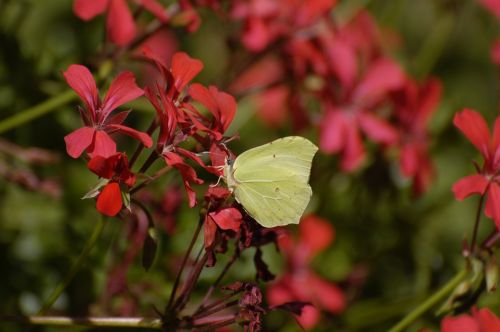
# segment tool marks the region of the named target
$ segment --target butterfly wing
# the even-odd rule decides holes
[[[298,223],[312,195],[312,191],[308,183],[312,160],[317,150],[316,146],[305,138],[293,136],[276,140],[272,142],[249,150],[237,157],[233,165],[233,176],[236,183],[234,190],[235,197],[255,220],[265,227],[274,227],[294,223]]]

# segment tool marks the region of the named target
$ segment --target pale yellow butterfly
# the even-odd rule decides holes
[[[298,224],[303,213],[309,202],[312,192],[311,188],[308,182],[313,158],[318,149],[316,145],[303,137],[295,136],[281,138],[267,144],[250,149],[239,155],[233,162],[227,160],[224,169],[224,178],[229,188],[233,193],[236,199],[245,209],[251,217],[264,227],[273,227],[291,224]]]

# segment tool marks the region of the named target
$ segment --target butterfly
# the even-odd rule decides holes
[[[224,168],[224,178],[229,188],[233,193],[237,202],[241,204],[250,216],[264,227],[273,227],[291,224],[298,224],[303,213],[309,202],[312,192],[310,185],[308,184],[312,161],[318,147],[305,138],[298,136],[291,136],[281,138],[264,145],[253,148],[242,153],[234,161],[227,158]]]

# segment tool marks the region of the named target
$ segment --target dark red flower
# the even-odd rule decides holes
[[[77,158],[86,150],[90,156],[94,156],[99,155],[107,158],[116,152],[116,144],[109,135],[116,132],[120,132],[139,140],[145,147],[152,147],[152,140],[148,135],[126,126],[121,125],[131,111],[122,112],[110,117],[110,115],[113,110],[122,105],[141,96],[144,92],[136,85],[134,75],[130,72],[123,72],[112,82],[106,95],[102,102],[99,96],[95,81],[90,72],[86,67],[79,65],[71,65],[66,72],[63,73],[66,80],[70,86],[80,97],[85,105],[85,109],[79,109],[85,126],[70,133],[65,138],[67,152],[72,158]]]
[[[419,87],[413,80],[408,79],[404,87],[395,94],[395,113],[397,121],[397,127],[399,130],[399,140],[400,156],[399,160],[401,173],[406,177],[413,179],[413,187],[414,191],[417,195],[423,193],[430,184],[434,171],[430,157],[428,154],[429,140],[429,136],[427,128],[428,122],[437,108],[441,97],[441,83],[436,79],[431,79],[423,85]]]
[[[478,174],[466,176],[454,184],[452,189],[457,200],[462,200],[473,194],[486,195],[487,197],[485,212],[487,216],[493,218],[496,224],[498,229],[500,229],[500,128],[500,116],[496,119],[492,137],[486,122],[480,114],[470,109],[465,109],[454,116],[454,123],[480,152],[484,159],[484,163]]]
[[[459,316],[453,317],[445,317],[441,322],[441,332],[493,332],[500,331],[500,319],[493,313],[487,308],[483,308],[479,310],[473,307],[472,312],[472,316],[464,314]]]
[[[267,295],[270,305],[275,306],[288,302],[296,301],[309,302],[314,305],[304,307],[301,316],[296,318],[305,329],[313,328],[318,323],[321,309],[333,313],[340,313],[345,307],[345,297],[341,289],[333,283],[317,275],[309,269],[309,264],[313,257],[330,245],[334,238],[334,230],[329,222],[314,215],[310,215],[303,218],[299,225],[299,239],[295,240],[287,234],[281,234],[278,239],[280,248],[284,253],[288,263],[288,270],[285,275],[274,283],[268,288]]]
[[[136,26],[129,8],[125,0],[75,0],[73,4],[73,10],[76,16],[84,20],[89,20],[100,14],[107,12],[107,33],[110,41],[118,45],[125,45],[132,41],[136,34]],[[164,8],[161,3],[155,0],[135,0],[134,2],[139,6],[143,7],[154,15],[161,21],[165,23],[168,19]]]
[[[128,188],[132,187],[135,183],[137,177],[129,169],[127,156],[123,153],[117,153],[108,157],[104,157],[99,155],[94,156],[88,163],[87,166],[90,170],[102,178],[109,179],[109,182],[103,186],[97,197],[97,201],[96,206],[98,211],[107,216],[114,216],[121,210],[123,205],[121,184]]]

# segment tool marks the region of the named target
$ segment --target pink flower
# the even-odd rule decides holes
[[[487,197],[485,212],[487,216],[493,218],[496,224],[498,229],[500,229],[500,178],[499,174],[500,168],[500,116],[496,119],[492,137],[487,124],[480,114],[470,109],[464,109],[463,111],[456,114],[454,118],[454,123],[480,152],[484,159],[484,163],[478,174],[466,176],[454,184],[452,189],[456,199],[460,201],[473,194],[486,195]]]
[[[73,4],[73,11],[78,17],[84,20],[89,20],[100,14],[107,12],[107,31],[110,41],[118,45],[125,45],[132,41],[136,34],[136,26],[129,8],[125,0],[75,0]],[[157,17],[161,22],[167,22],[168,18],[162,5],[157,0],[134,0],[138,5],[143,7]]]
[[[500,331],[500,319],[493,313],[487,308],[483,308],[479,310],[473,307],[472,312],[472,316],[464,314],[459,316],[453,317],[445,317],[441,322],[441,332],[493,332]]]
[[[85,109],[79,109],[85,126],[70,133],[65,138],[67,152],[72,158],[77,158],[86,150],[90,156],[99,155],[105,157],[113,155],[116,151],[116,144],[109,135],[115,132],[120,132],[139,140],[142,144],[148,148],[152,146],[152,140],[148,135],[126,126],[121,125],[131,111],[122,112],[110,117],[111,112],[118,107],[141,96],[144,92],[136,85],[134,75],[130,72],[123,72],[112,82],[106,95],[103,101],[99,98],[96,84],[89,70],[85,67],[81,65],[71,65],[66,72],[63,73],[68,84],[80,97],[85,105]]]
[[[281,235],[278,239],[280,248],[284,253],[288,263],[288,269],[284,276],[271,285],[268,289],[267,294],[268,300],[271,306],[278,306],[284,303],[295,301],[310,302],[313,306],[304,307],[301,315],[297,319],[304,329],[310,329],[317,325],[320,318],[320,309],[336,314],[344,310],[346,303],[345,297],[341,289],[333,283],[315,274],[309,267],[309,262],[319,253],[328,247],[334,239],[334,230],[329,222],[314,215],[310,215],[303,218],[299,226],[299,238],[295,240],[287,234]]]
[[[117,153],[106,158],[98,155],[93,157],[88,163],[87,166],[89,169],[100,177],[110,180],[101,190],[97,197],[96,207],[98,211],[107,216],[115,216],[122,208],[123,204],[120,183],[129,188],[135,184],[136,176],[129,169],[127,156],[123,153]]]

